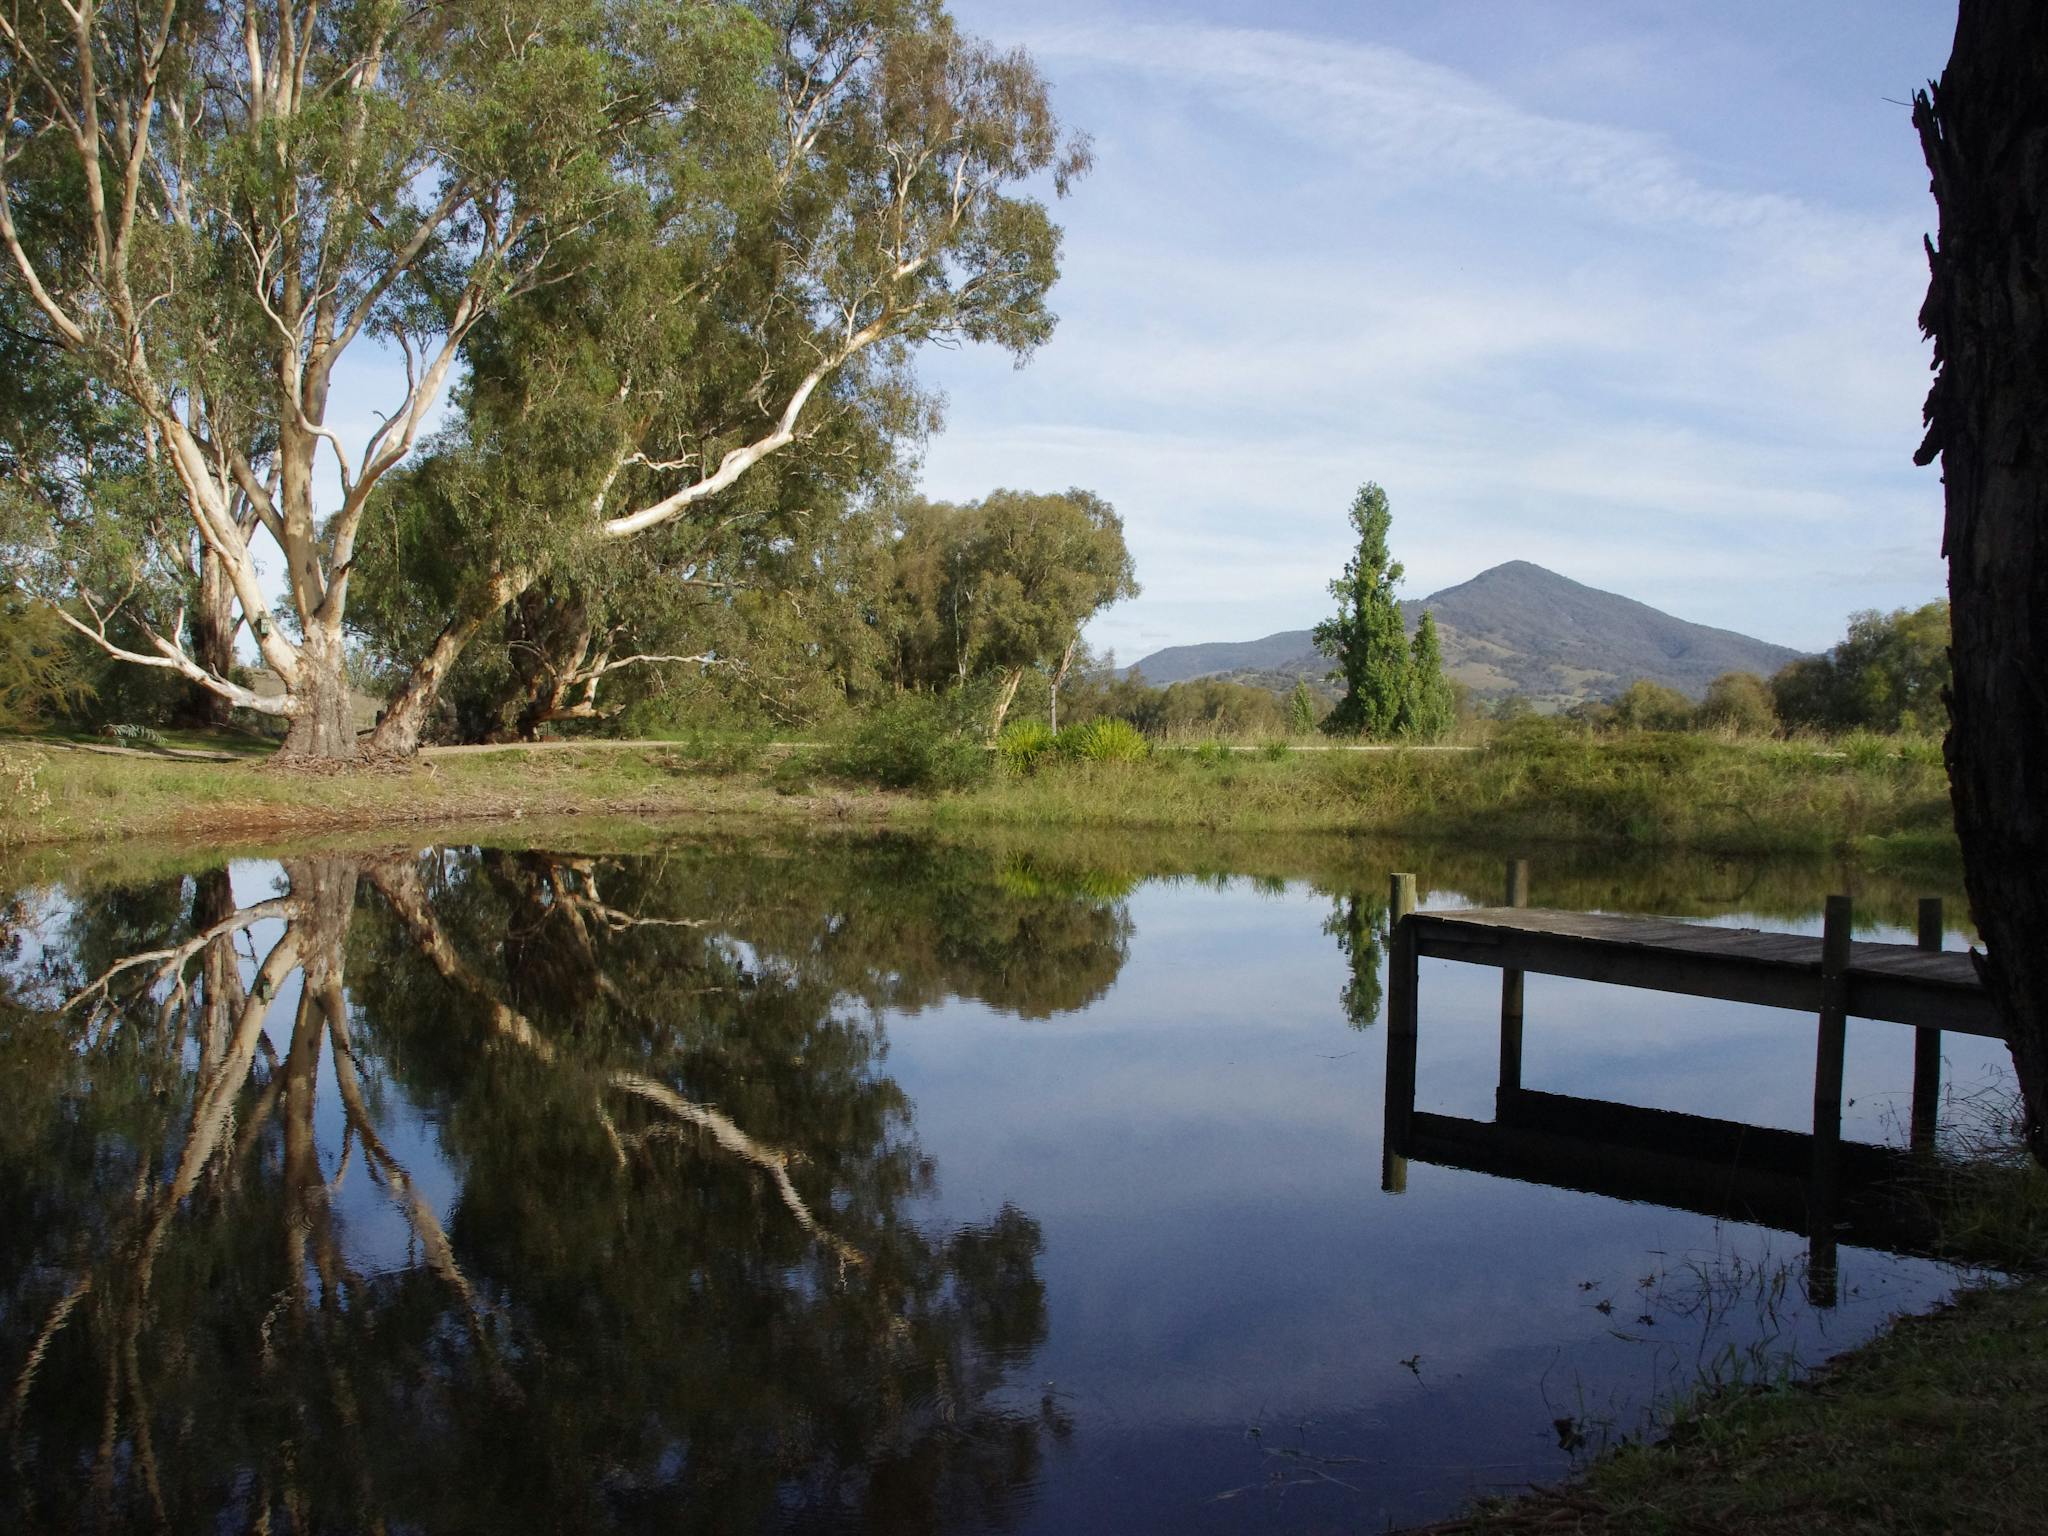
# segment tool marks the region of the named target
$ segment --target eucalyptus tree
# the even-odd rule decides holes
[[[413,466],[393,477],[366,534],[352,627],[395,682],[413,675],[412,659],[430,652],[483,577],[515,552],[532,561],[534,578],[479,626],[439,685],[464,739],[533,734],[556,721],[610,719],[630,700],[716,675],[718,686],[781,718],[801,718],[821,707],[822,694],[859,685],[873,669],[861,605],[882,551],[876,503],[905,479],[903,445],[921,436],[931,406],[902,373],[851,363],[814,397],[802,447],[768,459],[716,499],[715,509],[622,541],[592,538],[575,512],[592,459],[577,457],[576,442],[610,452],[611,374],[589,389],[591,355],[602,344],[625,356],[630,327],[606,342],[603,317],[605,284],[584,281],[549,296],[568,325],[536,328],[533,343],[507,346],[495,332],[470,354],[482,367],[461,392],[462,419]],[[742,429],[755,411],[759,339],[709,325],[676,349],[674,408],[665,430],[693,432],[698,446]],[[565,342],[582,357],[557,368]]]
[[[393,697],[377,745],[409,752],[455,658],[503,603],[533,594],[510,619],[528,656],[543,656],[525,724],[595,708],[595,687],[627,664],[732,661],[700,648],[613,643],[621,626],[590,623],[591,612],[628,587],[628,605],[689,609],[689,590],[734,591],[719,565],[767,540],[788,539],[790,516],[833,516],[833,505],[740,494],[741,477],[799,444],[810,475],[844,498],[889,471],[893,443],[922,436],[935,415],[909,372],[918,345],[986,341],[1028,358],[1054,327],[1045,299],[1057,271],[1058,229],[1024,184],[1042,178],[1059,194],[1087,167],[1086,143],[1063,133],[1030,59],[962,37],[939,6],[914,0],[878,5],[844,0],[768,13],[776,36],[766,74],[774,124],[746,165],[751,175],[713,221],[684,201],[645,209],[642,234],[611,241],[577,282],[529,295],[480,328],[471,349],[476,376],[451,445],[486,485],[442,530],[467,572],[467,590]]]
[[[607,445],[564,444],[575,498],[540,509],[549,521],[571,509],[587,537],[625,541],[679,520],[797,438],[812,395],[856,357],[935,338],[996,339],[1026,350],[1044,338],[1057,234],[1042,206],[1010,189],[1043,171],[1060,186],[1085,163],[1085,148],[1062,136],[1029,60],[962,40],[936,5],[802,5],[785,13],[711,0],[467,0],[425,9],[386,0],[256,0],[238,9],[181,0],[47,0],[0,16],[0,85],[10,120],[0,184],[0,249],[35,331],[135,409],[141,446],[174,475],[181,511],[218,563],[281,694],[263,697],[194,656],[176,616],[130,601],[127,585],[80,586],[74,627],[117,658],[174,672],[242,707],[287,717],[286,753],[334,758],[354,751],[345,664],[349,591],[366,519],[382,482],[411,455],[478,327],[587,269],[713,252],[765,227],[787,277],[772,292],[805,312],[798,356],[763,345],[756,420],[702,457],[663,440],[670,331],[638,361],[600,357],[616,408],[586,423]],[[446,670],[484,620],[538,576],[548,539],[506,539],[425,651],[387,718],[380,745],[407,750]],[[368,343],[404,367],[387,412],[354,438],[329,413],[343,360]],[[257,551],[274,548],[286,599],[273,622]],[[664,299],[675,309],[709,302],[715,287],[699,272]],[[729,325],[767,336],[769,315],[733,314]],[[323,474],[339,486],[332,507],[320,506]]]
[[[890,637],[896,686],[936,689],[985,675],[995,679],[996,695],[989,733],[998,731],[1027,669],[1039,665],[1063,680],[1087,621],[1106,607],[1139,591],[1121,519],[1105,500],[1077,487],[1055,495],[998,490],[980,501],[959,505],[910,501],[899,507],[892,579],[884,621]]]

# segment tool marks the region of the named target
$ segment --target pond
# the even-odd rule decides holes
[[[1498,855],[1329,841],[943,843],[900,837],[638,835],[628,850],[460,846],[219,861],[148,851],[11,882],[0,971],[0,1346],[11,1523],[22,1528],[358,1530],[1358,1531],[1452,1515],[1471,1495],[1550,1480],[1702,1385],[1781,1380],[1944,1298],[1964,1277],[1927,1257],[1911,1218],[1812,1246],[1796,1220],[1735,1208],[1736,1177],[1662,1181],[1667,1159],[1625,1158],[1627,1179],[1494,1144],[1499,974],[1425,961],[1416,1110],[1467,1123],[1487,1158],[1384,1148],[1386,873],[1417,870],[1427,907],[1497,900]],[[1531,976],[1522,1077],[1573,1133],[1654,1109],[1796,1131],[1810,1124],[1815,1025],[1799,1015]],[[1535,862],[1535,903],[1817,932],[1823,895],[1853,886],[1868,936],[1909,939],[1916,887],[1848,870],[1677,859],[1622,862],[1555,853]],[[1851,1023],[1844,1128],[1858,1142],[1904,1145],[1914,1039],[1898,1026]],[[2001,1045],[1944,1036],[1945,1135],[2011,1087]]]

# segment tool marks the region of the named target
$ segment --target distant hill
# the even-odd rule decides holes
[[[1411,634],[1424,608],[1436,615],[1448,674],[1483,699],[1519,692],[1541,708],[1559,708],[1615,692],[1641,676],[1698,699],[1715,676],[1735,670],[1768,676],[1802,653],[1740,634],[1684,621],[1631,599],[1585,586],[1527,561],[1513,561],[1486,570],[1469,581],[1401,605]],[[1220,675],[1270,687],[1290,685],[1295,676],[1320,680],[1330,663],[1314,650],[1310,631],[1299,629],[1240,643],[1208,643],[1167,648],[1142,659],[1133,668],[1155,685]]]

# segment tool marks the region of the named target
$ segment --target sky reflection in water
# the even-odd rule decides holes
[[[378,861],[310,859],[127,887],[84,879],[17,912],[7,1011],[0,1369],[31,1386],[9,1434],[22,1477],[11,1514],[28,1528],[210,1522],[475,1528],[508,1514],[571,1526],[1033,1531],[1365,1528],[1452,1512],[1469,1493],[1553,1477],[1606,1435],[1638,1430],[1677,1390],[1814,1361],[1947,1294],[1950,1269],[1846,1248],[1835,1308],[1809,1305],[1802,1236],[1414,1161],[1403,1193],[1381,1191],[1383,885],[1390,861],[1422,869],[1430,905],[1489,899],[1498,861],[1378,849],[1253,856],[1266,879],[1227,878],[1228,856],[1094,847],[1089,859],[887,842],[687,845],[621,859],[456,851]],[[1524,1082],[1529,1088],[1800,1130],[1811,1113],[1812,1023],[1795,1015],[1530,977]],[[317,899],[290,915],[303,966],[280,976],[212,1156],[188,1158],[204,1084],[232,1054],[231,1030],[206,1024],[206,982],[231,1006],[288,929],[282,917],[249,927],[229,980],[219,943],[194,955],[177,1009],[153,962],[115,973],[116,1008],[55,1006],[125,956],[175,943],[279,892]],[[1758,872],[1717,901],[1728,867],[1538,865],[1535,900],[1814,930],[1829,870]],[[1498,974],[1426,961],[1417,1109],[1492,1120]],[[1912,1035],[1892,1025],[1851,1024],[1845,1134],[1902,1143]],[[1946,1036],[1946,1081],[1963,1090],[2010,1081],[2001,1046]],[[1911,892],[1879,889],[1865,908],[1899,922]]]

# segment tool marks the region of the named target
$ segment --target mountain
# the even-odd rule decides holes
[[[1425,608],[1436,615],[1447,674],[1482,699],[1520,692],[1540,708],[1557,708],[1615,693],[1637,678],[1647,678],[1699,699],[1714,677],[1736,670],[1768,676],[1803,653],[1726,630],[1690,623],[1625,597],[1585,586],[1527,561],[1512,561],[1401,607],[1411,633]],[[1300,629],[1241,643],[1209,643],[1167,648],[1138,661],[1133,669],[1156,685],[1213,675],[1284,687],[1300,675],[1319,681],[1331,665],[1314,650],[1310,631]]]

